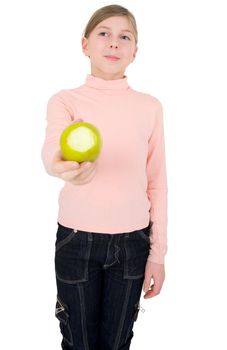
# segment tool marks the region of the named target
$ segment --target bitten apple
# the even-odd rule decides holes
[[[79,122],[70,125],[64,129],[61,135],[60,140],[60,147],[62,155],[65,160],[75,161],[79,163],[87,161],[94,162],[99,156],[101,151],[102,145],[102,140],[101,135],[98,129],[93,125],[89,123],[85,122]]]

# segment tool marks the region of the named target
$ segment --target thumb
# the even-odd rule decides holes
[[[144,280],[143,291],[146,293],[149,289],[150,284],[150,280],[149,280],[145,278]]]
[[[79,118],[80,119],[77,119],[73,122],[83,122],[83,119]]]

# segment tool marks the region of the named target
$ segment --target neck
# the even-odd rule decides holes
[[[91,74],[92,76],[106,80],[112,80],[121,79],[125,77],[124,71],[113,73],[108,73],[98,70],[93,67],[91,67]]]

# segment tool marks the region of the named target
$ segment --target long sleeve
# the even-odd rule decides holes
[[[47,113],[46,118],[47,122],[45,140],[42,149],[41,155],[44,166],[48,174],[55,176],[51,171],[51,163],[53,159],[54,154],[59,150],[59,142],[60,136],[65,127],[66,127],[72,122],[73,118],[73,113],[69,106],[65,104],[60,92],[52,96],[49,100],[47,106]]]
[[[151,246],[148,261],[155,262],[155,263],[164,264],[164,258],[167,252],[167,222],[168,218],[167,211],[167,195],[168,191],[165,152],[164,128],[163,121],[163,107],[159,100],[156,101],[155,125],[151,136],[149,140],[149,149],[147,163],[147,171],[148,183],[147,192],[151,205],[150,213],[151,229],[151,236],[150,234]]]

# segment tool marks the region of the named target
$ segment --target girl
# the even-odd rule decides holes
[[[42,158],[48,174],[64,179],[65,183],[59,195],[59,204],[58,225],[55,249],[55,266],[57,290],[56,311],[62,335],[62,349],[87,350],[125,350],[129,348],[134,333],[132,329],[140,308],[140,298],[143,286],[145,300],[159,294],[165,277],[164,260],[167,249],[166,229],[167,223],[167,184],[162,106],[158,99],[150,95],[134,90],[129,86],[125,70],[135,60],[137,49],[137,30],[135,18],[129,10],[119,5],[110,5],[98,9],[91,17],[85,29],[82,39],[82,49],[84,54],[90,58],[91,74],[87,75],[84,84],[74,89],[62,90],[52,96],[48,102],[46,136],[42,151]],[[102,151],[97,161],[79,163],[63,160],[59,147],[60,134],[67,125],[78,120],[92,123],[98,128],[102,136],[103,144]],[[151,278],[154,282],[151,287]]]

